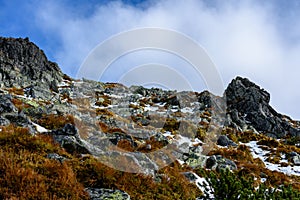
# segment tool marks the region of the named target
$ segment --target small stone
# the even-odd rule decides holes
[[[226,136],[224,135],[222,135],[218,138],[217,143],[218,145],[223,146],[237,146],[237,144],[235,143]]]
[[[59,161],[61,163],[66,160],[66,158],[55,153],[51,153],[47,154],[46,158],[47,156],[47,158]]]
[[[146,150],[151,150],[152,148],[151,144],[147,144],[146,146]]]
[[[237,168],[236,164],[232,161],[230,159],[224,158],[220,155],[213,155],[208,158],[206,162],[206,168],[219,171],[227,168],[228,169],[232,170],[236,170]]]
[[[300,155],[296,153],[297,154],[293,156],[292,159],[293,163],[296,165],[300,165]]]
[[[130,196],[125,192],[120,190],[116,190],[100,188],[86,188],[87,193],[88,193],[91,200],[130,200]]]

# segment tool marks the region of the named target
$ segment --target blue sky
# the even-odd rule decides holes
[[[12,0],[0,0],[0,35],[8,37],[27,37],[43,49],[50,60],[57,62],[65,73],[75,76],[81,64],[92,49],[100,43],[113,35],[123,31],[141,27],[158,27],[172,29],[183,33],[192,38],[205,48],[209,56],[213,59],[222,78],[225,86],[237,75],[248,77],[271,93],[271,104],[279,111],[300,120],[300,109],[299,105],[300,93],[300,6],[300,0],[268,0],[264,1],[256,0],[239,1],[235,0],[224,1],[220,0],[150,0],[146,1],[132,0],[115,1],[103,0],[48,0],[43,1],[33,0],[22,1]],[[134,54],[119,60],[104,77],[104,81],[116,81],[123,72],[130,69],[134,59],[134,65],[142,64],[152,59],[163,64],[183,66],[182,62],[172,56],[150,51],[143,54]],[[191,74],[186,73],[182,66],[184,75],[189,77],[196,90],[206,89],[201,80],[194,80]],[[176,68],[180,71],[180,67]]]

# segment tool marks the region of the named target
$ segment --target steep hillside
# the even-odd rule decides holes
[[[57,64],[48,60],[43,51],[27,39],[0,38],[0,189],[0,199],[181,199],[300,199],[300,150],[299,146],[300,122],[293,120],[289,117],[278,113],[269,105],[270,94],[246,78],[237,77],[229,84],[222,98],[205,91],[200,93],[189,91],[181,92],[164,90],[156,88],[149,89],[138,86],[126,87],[117,83],[105,83],[88,80],[75,80],[62,73]]]

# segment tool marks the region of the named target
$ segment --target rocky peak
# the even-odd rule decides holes
[[[31,87],[35,87],[37,86],[46,90],[56,90],[57,83],[61,81],[63,74],[57,64],[48,60],[44,52],[27,38],[24,39],[20,38],[6,38],[0,37],[0,87],[15,87],[20,88]]]
[[[238,77],[234,79],[233,79],[231,83],[229,85],[226,90],[226,94],[227,102],[229,102],[230,109],[234,109],[242,107],[243,110],[249,112],[253,111],[258,109],[260,104],[269,104],[270,98],[270,94],[266,91],[247,79],[247,78]],[[247,106],[246,107],[245,102],[247,102]]]
[[[231,125],[237,126],[243,129],[248,126],[253,126],[257,130],[265,133],[273,137],[282,137],[288,135],[296,136],[300,135],[300,130],[293,127],[291,123],[282,115],[278,113],[269,105],[270,99],[270,94],[266,91],[250,81],[246,78],[237,77],[230,83],[225,92],[227,104],[227,109],[228,111]]]

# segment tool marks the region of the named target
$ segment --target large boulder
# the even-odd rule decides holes
[[[8,94],[7,95],[1,94],[0,97],[0,114],[7,113],[12,113],[10,112],[16,113],[18,110],[17,109],[12,102],[12,96]]]
[[[70,124],[66,124],[62,129],[55,130],[49,133],[49,134],[53,136],[54,140],[58,142],[67,152],[72,153],[87,154],[91,152],[89,152],[89,148],[86,144],[81,138],[76,127],[74,125]]]

